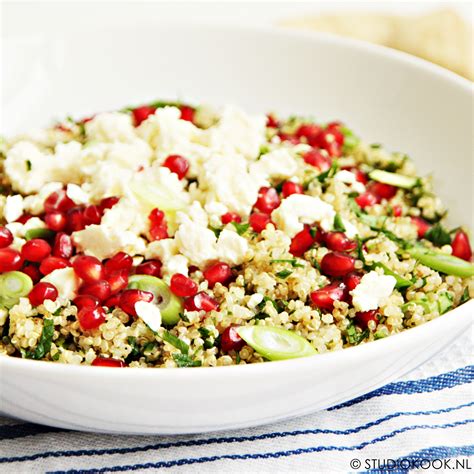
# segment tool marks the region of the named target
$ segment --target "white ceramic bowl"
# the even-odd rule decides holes
[[[390,50],[332,37],[267,30],[167,25],[154,29],[81,34],[59,39],[47,38],[39,45],[33,62],[24,51],[6,56],[11,59],[5,80],[4,117],[11,117],[6,131],[16,131],[70,113],[78,115],[157,98],[178,98],[219,103],[235,103],[254,111],[275,110],[282,113],[312,114],[324,119],[342,119],[363,137],[411,154],[422,173],[433,172],[439,193],[450,209],[453,222],[472,225],[472,88],[468,82],[433,65]],[[0,357],[0,408],[4,414],[53,426],[114,433],[191,433],[256,425],[305,414],[342,402],[377,388],[415,368],[456,339],[471,326],[474,307],[474,300],[434,321],[392,337],[334,353],[304,359],[243,366],[183,369],[122,369],[64,365]],[[36,79],[42,87],[30,87]]]

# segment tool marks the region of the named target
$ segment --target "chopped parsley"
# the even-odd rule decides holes
[[[232,222],[232,223],[235,228],[238,235],[243,235],[249,228],[250,224],[248,223],[244,223]]]
[[[291,275],[293,272],[293,271],[288,269],[284,269],[284,270],[277,272],[276,275],[278,277],[284,279]]]
[[[305,266],[303,264],[299,263],[298,262],[296,258],[292,258],[294,259],[274,259],[269,262],[272,263],[287,263],[291,264],[292,267],[297,268],[295,267],[302,268]]]
[[[31,171],[32,167],[32,164],[30,160],[26,160],[26,165],[27,171]]]
[[[54,324],[52,319],[45,318],[43,321],[43,329],[38,343],[34,352],[26,351],[25,356],[26,358],[37,359],[42,359],[50,351],[51,347],[52,340],[54,333]]]
[[[367,329],[361,332],[360,333],[352,322],[347,328],[346,331],[346,337],[347,341],[351,344],[357,345],[361,342],[366,338],[367,338],[369,334],[369,330]]]
[[[173,354],[173,358],[178,367],[182,368],[185,367],[198,367],[202,365],[200,361],[193,360],[189,355],[185,354]]]
[[[218,237],[219,239],[220,233],[221,233],[223,229],[222,228],[218,228],[210,226],[209,228],[213,231],[217,239]]]
[[[189,345],[177,337],[173,335],[169,332],[168,331],[164,331],[162,336],[161,337],[162,339],[170,344],[179,350],[182,354],[187,355],[189,352]]]
[[[334,218],[334,229],[335,231],[344,232],[346,231],[342,218],[337,212]]]
[[[323,183],[328,179],[333,177],[336,173],[339,167],[337,162],[335,161],[334,160],[330,168],[317,176],[317,180],[321,183]]]
[[[469,291],[468,287],[466,287],[460,299],[460,304],[462,304],[469,300],[470,299],[469,295]]]
[[[435,245],[440,246],[447,245],[451,243],[451,238],[449,233],[440,223],[436,223],[425,233],[424,238],[430,241]]]

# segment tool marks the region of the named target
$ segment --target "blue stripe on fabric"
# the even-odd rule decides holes
[[[402,469],[403,463],[401,462],[407,460],[407,466],[410,461],[433,460],[459,457],[464,456],[474,456],[474,445],[469,445],[467,446],[452,447],[444,446],[431,447],[416,451],[394,460],[395,464],[400,462],[402,465],[400,468],[396,468],[384,465],[379,468],[364,472],[364,474],[405,474],[408,469]],[[451,469],[454,469],[455,465],[454,460],[453,460]],[[474,466],[471,462],[470,469]],[[468,468],[464,465],[464,469]]]
[[[193,458],[185,458],[169,461],[162,461],[154,463],[150,463],[127,465],[119,465],[97,469],[84,470],[50,471],[50,474],[79,474],[115,472],[123,472],[137,470],[167,468],[196,464],[200,464],[222,460],[242,460],[273,459],[325,451],[350,451],[362,449],[369,445],[372,445],[394,437],[399,434],[418,429],[442,429],[451,428],[472,423],[474,419],[467,420],[441,425],[418,425],[406,427],[381,436],[369,441],[364,442],[354,446],[320,446],[283,451],[249,454],[218,455]]]
[[[372,398],[386,395],[401,394],[408,395],[422,393],[428,393],[469,383],[474,380],[474,365],[470,365],[453,371],[424,379],[416,380],[402,381],[389,384],[374,391],[330,408],[327,411],[337,410],[346,407],[368,400]]]
[[[468,407],[473,406],[474,402],[469,402],[458,406],[435,410],[411,412],[398,412],[373,421],[355,428],[344,430],[316,429],[300,430],[288,432],[276,432],[266,433],[259,435],[235,437],[224,437],[192,440],[163,443],[136,447],[124,448],[103,449],[67,451],[53,451],[34,454],[34,455],[0,458],[0,463],[27,462],[52,457],[71,457],[120,454],[128,454],[160,449],[210,445],[213,444],[238,443],[250,441],[256,441],[302,435],[320,434],[343,435],[351,435],[378,425],[391,419],[401,416],[419,416],[434,415],[443,413],[447,413]]]
[[[328,409],[330,411],[346,407],[380,396],[394,394],[411,394],[436,391],[469,383],[474,380],[474,366],[466,366],[453,371],[424,379],[400,382],[395,382],[362,396]],[[57,428],[44,427],[39,430],[35,424],[28,423],[15,426],[19,427],[13,432],[9,426],[6,427],[0,426],[0,441],[6,439],[13,439],[27,436],[51,432],[70,431]],[[408,392],[403,392],[403,388],[407,388]]]

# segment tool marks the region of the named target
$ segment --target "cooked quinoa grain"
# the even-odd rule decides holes
[[[379,145],[365,143],[341,122],[322,124],[307,118],[248,115],[236,107],[217,109],[159,102],[117,112],[101,113],[81,121],[69,119],[41,131],[1,142],[0,249],[0,355],[75,364],[117,367],[183,367],[240,365],[324,353],[384,338],[433,319],[474,297],[474,270],[467,228],[447,229],[442,221],[447,212],[433,191],[429,179],[417,176],[413,162],[405,154],[388,152]]]

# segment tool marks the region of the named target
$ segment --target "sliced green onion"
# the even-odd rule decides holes
[[[172,293],[168,285],[162,280],[156,277],[149,275],[134,275],[129,278],[128,289],[138,289],[152,293],[155,297],[153,301],[157,305],[160,310],[163,324],[168,325],[175,325],[180,319],[180,315],[183,311],[183,305],[182,300]]]
[[[406,252],[423,264],[435,270],[446,274],[458,276],[464,278],[474,276],[474,265],[466,261],[456,257],[438,252],[419,246],[406,249]]]
[[[446,313],[449,310],[453,307],[453,298],[449,293],[445,292],[441,294],[440,294],[438,298],[438,305],[439,313],[442,314]]]
[[[33,286],[32,279],[27,274],[17,271],[12,271],[0,275],[0,304],[6,308],[10,308],[18,303],[19,299],[28,295]]]
[[[384,272],[384,274],[392,276],[396,279],[396,283],[395,288],[399,289],[404,288],[410,287],[413,283],[413,282],[401,276],[395,272],[391,270],[385,265],[383,263],[377,262],[374,266],[382,268]]]
[[[52,230],[44,228],[34,228],[27,231],[26,230],[25,236],[26,240],[29,240],[38,238],[42,239],[47,240],[53,237],[54,236],[54,232]]]
[[[267,326],[243,326],[236,329],[241,338],[256,351],[268,360],[283,360],[310,356],[317,354],[315,348],[304,338],[292,331],[280,328]]]
[[[399,174],[382,170],[377,169],[370,172],[369,176],[372,180],[402,188],[409,189],[413,187],[418,183],[419,179],[416,177],[412,177]]]

